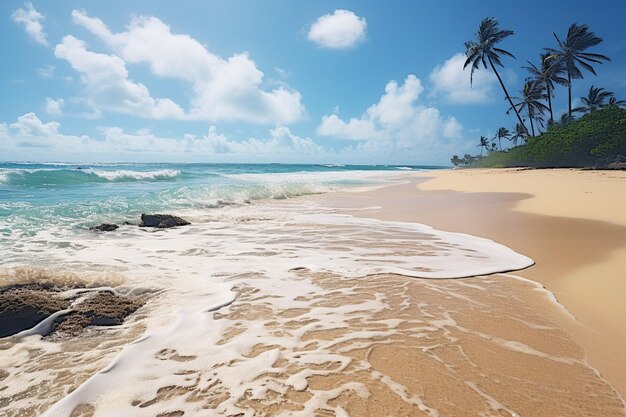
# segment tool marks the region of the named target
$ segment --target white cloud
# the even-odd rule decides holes
[[[45,111],[47,114],[52,115],[62,115],[63,113],[62,109],[65,103],[64,99],[56,99],[56,100],[48,97],[46,100]]]
[[[365,18],[360,17],[351,11],[347,10],[338,9],[331,14],[327,14],[320,17],[313,23],[308,33],[308,39],[323,47],[333,49],[343,49],[350,48],[354,46],[365,39],[367,23]]]
[[[43,28],[42,22],[45,18],[42,14],[37,11],[30,2],[26,2],[23,8],[19,8],[12,13],[11,18],[17,23],[22,24],[29,36],[42,45],[48,45],[47,36]]]
[[[322,160],[329,154],[327,150],[310,139],[295,135],[288,127],[280,126],[270,130],[267,138],[250,138],[243,140],[234,140],[218,133],[215,126],[211,126],[207,134],[199,137],[189,134],[185,134],[179,137],[161,137],[154,134],[148,129],[141,129],[135,132],[127,132],[119,127],[107,127],[99,129],[100,134],[97,138],[85,135],[78,136],[62,133],[60,123],[53,121],[47,123],[42,121],[33,113],[27,113],[12,124],[0,123],[0,140],[8,157],[28,154],[29,159],[89,160],[106,160],[112,157],[130,160],[172,160],[203,161],[207,160],[222,161],[227,157],[232,161],[262,161],[273,162],[287,159],[305,161],[309,158],[319,156]]]
[[[285,79],[289,78],[292,74],[292,72],[290,71],[288,71],[279,67],[274,67],[275,72],[281,77],[279,78]]]
[[[124,61],[117,56],[97,53],[88,50],[84,42],[68,34],[63,38],[62,42],[55,47],[55,56],[69,62],[73,69],[81,74],[81,81],[84,86],[83,99],[94,110],[107,110],[158,119],[181,119],[185,118],[185,111],[177,104],[168,98],[153,98],[147,88],[143,84],[130,81]]]
[[[304,115],[304,109],[299,92],[289,88],[282,84],[272,89],[264,88],[263,80],[264,74],[256,67],[256,63],[245,53],[236,54],[226,59],[208,51],[204,45],[188,35],[172,33],[170,27],[156,17],[138,17],[131,20],[125,32],[113,33],[100,19],[88,16],[85,12],[74,10],[72,14],[74,22],[86,28],[102,40],[119,58],[122,63],[147,64],[154,75],[184,80],[191,85],[192,97],[186,117],[193,119],[212,121],[244,121],[256,123],[279,124],[288,124],[301,119]]]
[[[59,122],[51,122],[45,123],[40,120],[33,112],[27,113],[19,117],[17,121],[9,125],[10,128],[16,131],[19,136],[31,136],[48,137],[57,134],[60,126]]]
[[[56,67],[52,65],[48,64],[47,64],[42,67],[38,68],[37,69],[37,75],[41,78],[46,79],[50,79],[54,77],[54,74]]]
[[[457,53],[446,61],[443,65],[436,67],[431,73],[429,78],[433,86],[433,94],[442,96],[448,102],[454,104],[472,104],[489,102],[493,99],[494,91],[497,81],[493,74],[483,69],[475,71],[472,84],[470,84],[470,68],[463,70],[466,57],[463,53]]]
[[[336,114],[332,114],[323,116],[321,124],[316,131],[319,136],[330,136],[344,139],[361,140],[375,139],[380,137],[381,133],[377,131],[377,128],[375,122],[371,120],[363,118],[352,118],[347,122],[343,120]]]
[[[427,162],[444,158],[451,152],[457,152],[461,146],[463,128],[455,118],[450,116],[444,117],[437,108],[425,106],[419,103],[419,98],[424,90],[421,81],[413,74],[407,76],[403,84],[399,85],[396,81],[390,81],[385,88],[385,92],[376,103],[372,105],[359,117],[352,117],[347,122],[335,114],[323,116],[321,124],[317,129],[318,135],[342,139],[359,140],[358,144],[352,147],[354,151],[371,155],[385,155],[396,158],[410,156],[402,154],[403,150],[411,153],[415,161]]]

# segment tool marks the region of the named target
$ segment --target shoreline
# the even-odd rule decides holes
[[[626,353],[622,350],[626,342],[626,307],[621,307],[620,294],[626,294],[626,281],[619,278],[619,270],[626,270],[626,216],[617,208],[624,205],[626,198],[614,192],[616,184],[626,184],[626,172],[559,169],[555,170],[473,169],[469,170],[436,170],[416,174],[408,183],[390,186],[360,193],[341,193],[318,196],[314,198],[321,205],[347,209],[349,214],[359,217],[422,223],[441,230],[465,233],[493,240],[533,259],[536,264],[515,274],[538,283],[547,289],[577,321],[563,313],[549,317],[584,348],[588,361],[622,396],[626,398]]]
[[[251,413],[310,415],[324,411],[331,415],[382,416],[511,414],[551,417],[555,415],[626,415],[621,393],[589,362],[582,346],[560,322],[575,323],[550,291],[526,274],[533,268],[526,252],[500,239],[426,221],[420,213],[444,214],[472,194],[455,192],[433,193],[416,189],[429,182],[419,176],[446,175],[444,171],[404,175],[403,181],[363,190],[311,195],[198,213],[189,226],[147,233],[132,226],[121,226],[114,234],[78,233],[73,237],[81,250],[65,250],[66,234],[49,234],[49,250],[42,255],[47,263],[58,260],[46,276],[63,281],[64,267],[80,268],[89,284],[114,271],[120,274],[119,290],[129,294],[157,294],[118,328],[94,328],[73,339],[31,337],[4,341],[0,367],[8,370],[0,382],[0,407],[10,415],[72,415],[77,412],[98,415],[199,414],[208,408],[222,414]],[[33,394],[29,381],[45,378]],[[481,193],[489,196],[497,202],[502,193]],[[35,359],[20,354],[27,351],[38,352]],[[466,225],[467,218],[458,217],[459,226]],[[118,386],[119,379],[133,382]]]

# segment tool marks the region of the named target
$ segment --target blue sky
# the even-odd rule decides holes
[[[536,62],[542,47],[556,46],[551,32],[564,36],[571,22],[585,23],[605,41],[593,51],[611,56],[612,62],[596,66],[598,77],[588,74],[573,85],[574,98],[583,95],[591,84],[613,90],[618,98],[626,98],[626,32],[623,28],[626,2],[496,1],[413,1],[185,1],[177,3],[155,0],[126,2],[10,1],[0,2],[0,48],[3,64],[0,68],[0,120],[1,160],[252,162],[433,164],[447,164],[452,153],[476,153],[479,135],[492,136],[499,126],[514,127],[514,116],[507,116],[503,94],[493,73],[481,70],[470,89],[468,72],[461,72],[463,42],[472,38],[482,17],[495,16],[503,27],[516,32],[500,45],[518,58],[504,60],[503,78],[512,95],[517,94],[527,74],[521,67],[529,60]],[[557,89],[554,107],[558,117],[566,108],[566,89]]]

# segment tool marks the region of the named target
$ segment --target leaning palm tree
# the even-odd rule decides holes
[[[480,137],[480,142],[478,146],[479,147],[481,148],[480,152],[480,156],[482,156],[482,153],[483,149],[489,151],[489,140],[487,137],[483,136]]]
[[[516,147],[517,145],[518,140],[526,141],[528,136],[526,131],[524,127],[518,123],[516,126],[512,136],[508,139],[512,142],[513,142],[513,146]]]
[[[495,47],[496,44],[514,33],[512,30],[500,30],[498,19],[488,17],[483,19],[476,34],[476,39],[471,41],[465,42],[466,54],[467,58],[463,67],[464,69],[471,64],[470,82],[472,83],[474,71],[479,68],[481,64],[486,70],[488,61],[499,82],[511,107],[514,107],[513,103],[503,82],[495,66],[504,67],[500,59],[500,55],[508,56],[515,59],[514,55],[505,50]],[[515,110],[519,123],[524,124],[518,111]]]
[[[534,81],[545,88],[548,105],[549,115],[549,125],[553,124],[554,120],[552,106],[552,99],[554,88],[554,83],[565,86],[568,86],[568,80],[560,75],[565,71],[563,62],[547,54],[540,54],[540,69],[528,60],[529,66],[523,67],[530,72],[531,77],[526,80]]]
[[[583,74],[578,65],[595,75],[597,74],[590,63],[602,64],[602,61],[610,61],[610,58],[600,54],[582,52],[589,48],[597,45],[602,42],[602,38],[598,37],[590,31],[587,25],[579,25],[575,23],[569,27],[567,36],[563,42],[554,32],[553,34],[557,41],[560,49],[549,48],[545,48],[548,54],[553,57],[565,67],[568,81],[568,117],[572,119],[572,94],[571,89],[572,79],[583,79]]]
[[[509,138],[510,134],[509,130],[503,127],[500,127],[496,133],[494,137],[494,141],[497,137],[500,150],[502,150],[501,141],[502,138]]]
[[[535,136],[535,130],[533,121],[537,121],[541,125],[543,124],[543,120],[542,116],[545,110],[548,110],[547,106],[542,102],[544,96],[542,87],[535,82],[527,81],[524,85],[521,97],[514,97],[519,101],[510,110],[515,109],[519,112],[526,110],[530,123],[532,136]]]
[[[592,85],[589,90],[587,97],[581,97],[581,100],[584,106],[576,107],[573,111],[585,113],[592,113],[596,111],[602,107],[607,106],[605,102],[609,99],[614,98],[614,93],[606,90],[603,88],[595,87]]]

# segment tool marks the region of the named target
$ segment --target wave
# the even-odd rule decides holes
[[[399,166],[397,167],[396,168],[396,169],[401,170],[413,170],[413,168],[404,166]]]
[[[0,170],[0,184],[35,187],[64,186],[103,182],[155,181],[163,181],[175,179],[182,174],[177,170],[165,169],[150,171],[112,170],[97,170],[89,168],[85,169],[78,168],[76,169],[12,169]]]
[[[109,181],[140,180],[164,180],[178,177],[182,173],[177,170],[166,169],[151,171],[142,171],[120,170],[110,171],[89,169],[84,172],[92,174]]]

